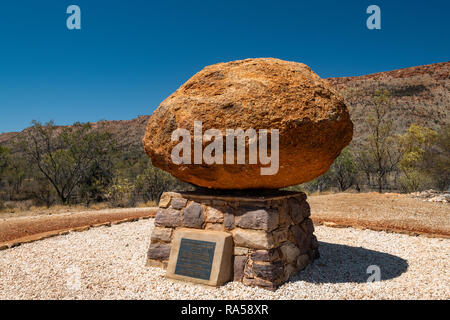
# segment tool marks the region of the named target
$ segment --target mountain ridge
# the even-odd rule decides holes
[[[450,99],[450,61],[411,67],[359,76],[325,78],[334,88],[342,93],[350,109],[351,117],[355,125],[354,133],[355,141],[361,140],[364,136],[364,120],[367,116],[367,107],[371,102],[371,96],[377,89],[385,89],[391,91],[392,101],[392,116],[396,121],[396,132],[400,133],[412,123],[416,123],[436,130],[443,126],[449,125]],[[151,115],[142,115],[130,120],[104,120],[91,123],[94,127],[104,125],[107,131],[111,133],[121,146],[140,146],[147,122]],[[15,137],[29,128],[27,128],[20,132],[8,132],[0,134],[0,145],[6,145]]]

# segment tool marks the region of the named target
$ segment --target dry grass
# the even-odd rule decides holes
[[[308,198],[311,208],[311,215],[314,222],[319,223],[326,223],[330,222],[340,225],[390,231],[433,235],[446,237],[450,237],[450,207],[448,204],[424,202],[406,195],[391,193],[382,194],[371,192],[358,194],[352,193],[343,193],[324,195],[312,195]]]
[[[148,202],[143,202],[138,204],[136,207],[139,208],[156,207],[158,206],[156,205],[158,205],[156,201],[146,201]]]

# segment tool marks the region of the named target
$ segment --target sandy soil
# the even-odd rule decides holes
[[[326,195],[309,196],[308,201],[311,207],[311,214],[313,221],[317,224],[324,224],[330,226],[348,226],[405,233],[419,234],[423,234],[431,236],[450,237],[450,204],[426,202],[406,195],[389,193],[383,194],[372,192],[370,193],[342,193]]]

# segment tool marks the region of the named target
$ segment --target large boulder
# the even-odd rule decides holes
[[[305,64],[270,58],[259,58],[236,61],[208,66],[196,74],[160,104],[149,120],[143,141],[146,152],[151,159],[154,166],[167,171],[181,180],[203,187],[221,189],[278,188],[307,182],[325,173],[344,147],[351,142],[353,131],[353,125],[343,98]],[[194,121],[201,121],[203,132],[208,129],[218,129],[225,135],[225,129],[279,129],[279,168],[277,173],[272,175],[261,175],[261,168],[269,166],[259,163],[250,165],[247,157],[246,164],[226,164],[225,159],[223,164],[174,164],[171,157],[171,150],[180,142],[171,140],[172,132],[178,128],[187,129],[194,137]],[[210,143],[203,141],[203,148]],[[194,142],[192,137],[192,151]]]

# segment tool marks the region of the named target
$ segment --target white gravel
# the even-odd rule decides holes
[[[215,288],[165,279],[163,269],[145,267],[145,258],[153,225],[153,219],[108,226],[51,238],[0,251],[0,299],[450,299],[450,239],[429,238],[348,228],[340,229],[321,226],[315,228],[320,243],[321,258],[294,277],[275,292],[245,286],[240,283],[232,282],[220,288]],[[371,264],[380,267],[382,281],[370,283],[365,282],[370,275],[366,271]]]

